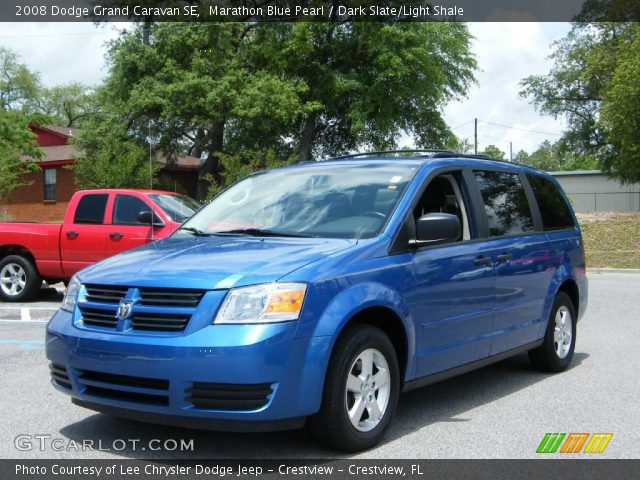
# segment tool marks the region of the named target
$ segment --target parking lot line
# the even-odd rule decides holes
[[[40,324],[45,324],[49,321],[47,320],[32,320],[12,319],[0,319],[0,323],[13,323],[11,324],[19,323]]]

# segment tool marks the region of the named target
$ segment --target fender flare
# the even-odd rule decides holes
[[[312,333],[312,337],[327,336],[332,337],[330,348],[332,352],[338,337],[350,321],[358,314],[371,308],[385,308],[393,312],[400,322],[406,341],[406,351],[405,382],[415,377],[415,326],[408,303],[398,292],[386,285],[375,282],[356,284],[344,290],[334,297],[324,310]],[[327,363],[324,367],[325,376],[329,359],[332,355],[327,355]]]

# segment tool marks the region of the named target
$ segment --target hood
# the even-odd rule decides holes
[[[353,240],[335,239],[255,237],[241,236],[207,237],[172,237],[111,257],[81,271],[77,276],[84,283],[131,286],[170,287],[201,289],[222,289],[253,284],[271,282],[303,266],[357,243]]]

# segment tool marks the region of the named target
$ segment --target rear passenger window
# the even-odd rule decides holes
[[[545,231],[561,229],[574,227],[574,221],[569,207],[563,196],[554,183],[547,179],[537,175],[527,174],[527,178],[533,191],[541,214],[543,225]]]
[[[79,224],[102,224],[104,219],[104,215],[108,198],[108,194],[90,194],[82,197],[79,202],[74,217],[74,223]]]
[[[530,207],[527,200],[525,191],[518,174],[493,171],[475,171],[474,175],[482,196],[488,221],[490,236],[500,236],[535,231]]]

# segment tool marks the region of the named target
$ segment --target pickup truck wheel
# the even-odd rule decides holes
[[[568,295],[563,292],[559,292],[556,297],[552,307],[546,330],[543,344],[539,347],[529,351],[529,357],[533,365],[538,369],[549,372],[559,372],[565,370],[571,362],[575,346],[576,338],[576,320],[575,309],[572,301]]]
[[[0,262],[0,298],[4,301],[13,301],[15,302],[28,300],[37,294],[42,284],[42,280],[31,261],[19,255],[10,255],[3,258]]]
[[[355,324],[347,328],[337,341],[328,369],[320,412],[310,419],[309,426],[315,437],[329,447],[340,450],[353,452],[371,448],[380,441],[395,411],[399,395],[400,377],[397,356],[391,341],[380,329],[366,325]]]

